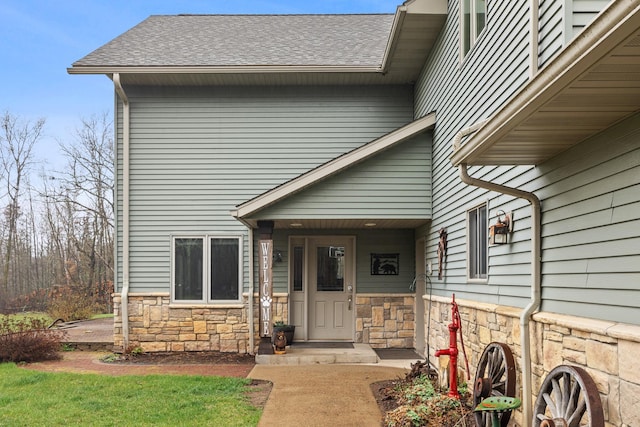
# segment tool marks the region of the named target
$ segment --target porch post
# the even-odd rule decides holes
[[[273,259],[273,242],[272,237],[274,224],[273,221],[258,221],[258,230],[259,280],[260,287],[259,296],[259,312],[260,334],[261,339],[259,351],[260,354],[268,354],[273,353],[273,348],[271,344],[273,301],[272,267]]]

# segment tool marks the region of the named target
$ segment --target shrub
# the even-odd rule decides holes
[[[34,362],[38,361],[60,359],[59,351],[64,334],[62,331],[47,329],[46,321],[41,318],[31,318],[27,317],[19,318],[11,316],[0,316],[0,362]]]
[[[53,319],[62,319],[65,321],[69,321],[87,319],[99,310],[92,296],[88,294],[85,290],[79,287],[67,286],[58,286],[51,290],[47,311]]]

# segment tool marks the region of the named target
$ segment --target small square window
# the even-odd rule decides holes
[[[487,280],[487,258],[488,248],[487,231],[488,227],[487,222],[487,208],[485,204],[468,211],[467,215],[468,247],[467,251],[468,267],[468,278],[471,280]]]
[[[461,48],[462,55],[463,59],[473,46],[484,28],[486,24],[486,19],[487,9],[486,0],[460,0],[460,5],[461,17],[460,21],[461,29]]]

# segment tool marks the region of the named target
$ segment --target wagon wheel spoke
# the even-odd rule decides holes
[[[484,350],[479,360],[474,380],[474,389],[473,393],[474,401],[474,406],[476,406],[484,399],[491,396],[498,396],[515,397],[515,364],[511,350],[506,344],[494,342],[488,345]],[[476,425],[490,427],[492,424],[491,415],[487,412],[475,412]],[[506,427],[509,421],[511,412],[504,412],[500,416],[500,427]]]
[[[542,421],[547,420],[561,421],[570,427],[588,426],[595,427],[604,427],[604,416],[600,397],[594,382],[583,368],[561,365],[552,370],[543,382],[534,407],[533,426],[539,427]]]

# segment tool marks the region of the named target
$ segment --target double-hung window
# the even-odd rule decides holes
[[[487,222],[487,206],[484,204],[472,209],[467,212],[467,218],[468,246],[467,250],[468,268],[468,278],[471,280],[487,280],[487,260],[488,248],[487,231],[488,227]]]
[[[236,302],[240,301],[242,279],[242,237],[238,236],[173,236],[172,241],[172,301],[179,303],[213,303]]]
[[[462,57],[463,59],[473,46],[484,28],[486,23],[487,4],[487,0],[460,0],[461,20],[461,41]]]

